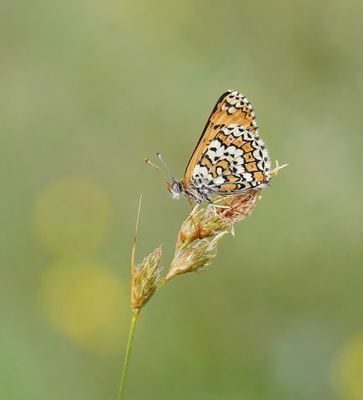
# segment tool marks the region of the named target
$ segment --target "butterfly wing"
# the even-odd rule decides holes
[[[228,194],[238,192],[253,187],[258,187],[268,182],[270,169],[270,160],[265,145],[259,136],[254,111],[249,101],[243,95],[236,91],[228,91],[220,97],[209,118],[201,136],[187,166],[183,180],[183,185],[197,189],[202,187],[219,194]]]

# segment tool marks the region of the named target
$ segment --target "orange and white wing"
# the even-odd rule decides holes
[[[212,192],[223,194],[235,193],[253,187],[261,187],[269,181],[270,161],[265,145],[259,136],[254,111],[249,101],[237,91],[228,91],[220,97],[209,118],[201,136],[187,166],[183,179],[183,186],[197,188],[203,187]]]

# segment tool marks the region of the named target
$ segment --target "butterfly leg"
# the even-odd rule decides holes
[[[195,220],[193,217],[200,204],[198,201],[195,206],[190,198],[188,198],[188,201],[190,205],[192,208],[192,210],[189,217],[190,218],[195,230],[195,233],[196,237],[200,238],[200,227],[198,223],[197,224]]]

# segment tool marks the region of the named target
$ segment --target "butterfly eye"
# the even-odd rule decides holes
[[[173,182],[172,187],[172,191],[176,194],[180,194],[181,192],[181,184],[178,182]]]
[[[171,183],[173,184],[167,183],[167,187],[173,198],[177,199],[180,198],[182,191],[182,186],[180,182],[174,181]]]

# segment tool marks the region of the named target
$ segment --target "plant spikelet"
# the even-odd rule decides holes
[[[160,281],[160,273],[162,268],[160,266],[160,259],[162,255],[161,245],[153,251],[153,252],[143,259],[141,263],[131,269],[131,308],[133,312],[138,312],[152,296],[157,288]]]

